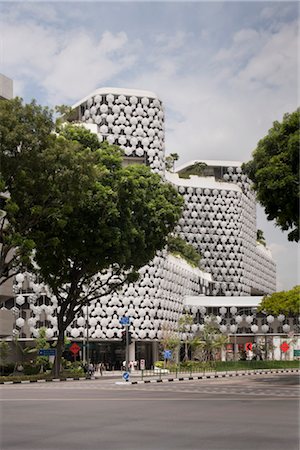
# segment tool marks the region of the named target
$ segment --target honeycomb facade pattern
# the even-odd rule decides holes
[[[185,207],[176,231],[189,243],[201,252],[203,271],[192,267],[182,259],[169,254],[164,249],[147,265],[140,269],[140,280],[134,284],[127,285],[119,292],[91,302],[74,321],[67,330],[67,335],[73,340],[83,340],[87,337],[97,341],[109,341],[120,340],[123,327],[119,322],[120,317],[131,316],[130,330],[134,341],[160,341],[165,326],[174,331],[178,328],[178,319],[184,310],[185,297],[200,296],[241,296],[266,294],[275,291],[275,266],[268,249],[256,245],[256,205],[249,181],[242,171],[240,162],[207,162],[204,175],[179,178],[180,171],[192,167],[195,161],[186,165],[176,173],[165,172],[164,149],[164,113],[162,103],[155,94],[145,91],[110,88],[103,88],[96,91],[74,105],[71,120],[81,124],[97,134],[100,141],[106,140],[121,147],[125,153],[124,164],[139,163],[148,165],[152,171],[163,176],[176,187],[185,200]],[[47,287],[41,284],[30,274],[18,274],[15,281],[13,310],[16,319],[13,334],[23,337],[37,337],[41,326],[46,327],[47,338],[52,339],[57,337],[57,300]],[[194,332],[203,322],[193,324]],[[191,313],[198,313],[195,307]]]
[[[155,94],[147,91],[119,89],[115,88],[103,88],[98,90],[73,105],[75,112],[73,119],[78,121],[97,133],[100,141],[106,140],[111,144],[115,144],[124,150],[125,158],[134,159],[134,162],[139,162],[144,163],[150,166],[153,172],[162,174],[164,170],[164,112],[162,103]]]
[[[270,252],[263,246],[256,243],[256,205],[254,195],[250,188],[250,183],[241,168],[241,163],[233,162],[203,161],[206,165],[203,176],[190,175],[189,178],[180,178],[180,172],[193,166],[198,161],[194,161],[178,169],[178,173],[167,173],[166,179],[177,187],[179,193],[183,195],[185,200],[185,207],[176,231],[188,242],[193,245],[203,255],[202,262],[203,266],[212,274],[214,282],[213,295],[237,296],[242,295],[262,295],[274,292],[276,288],[276,268]]]
[[[88,308],[89,319],[88,324],[89,329],[88,334],[91,339],[106,339],[111,340],[120,339],[123,327],[119,322],[120,317],[127,316],[131,318],[130,332],[135,340],[159,340],[162,336],[162,328],[167,327],[171,330],[176,330],[179,317],[181,316],[184,306],[184,296],[189,295],[210,294],[211,276],[196,268],[193,268],[182,259],[169,254],[165,250],[158,253],[156,257],[147,265],[140,269],[140,278],[137,283],[125,285],[121,292],[103,297],[97,301],[92,301]],[[37,283],[32,275],[17,274],[14,288],[15,294],[14,310],[17,318],[14,334],[19,335],[27,321],[30,337],[37,337],[41,326],[46,327],[46,335],[49,340],[57,336],[57,300],[45,285]],[[87,336],[86,319],[86,308],[67,329],[67,335],[74,339],[83,339]],[[26,309],[29,313],[26,321],[22,315]]]

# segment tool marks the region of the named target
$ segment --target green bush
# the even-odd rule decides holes
[[[218,361],[206,362],[190,361],[182,362],[178,365],[168,363],[165,367],[171,372],[188,372],[221,371],[250,370],[261,369],[279,369],[296,368],[300,368],[300,361],[295,360],[293,361],[275,361],[271,360],[267,361],[239,361]],[[164,361],[157,361],[153,366],[163,369],[164,367]]]
[[[14,372],[15,365],[14,363],[10,363],[5,365],[0,366],[0,373],[2,376],[6,376],[9,375]]]
[[[24,375],[36,375],[40,372],[41,368],[41,366],[40,365],[32,364],[25,364],[23,365],[24,369]]]

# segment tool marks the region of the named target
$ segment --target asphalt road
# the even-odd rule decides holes
[[[298,375],[283,375],[263,375],[235,378],[143,384],[138,385],[116,384],[115,380],[99,380],[17,385],[6,385],[1,387],[1,450],[267,450],[299,450],[299,380]]]

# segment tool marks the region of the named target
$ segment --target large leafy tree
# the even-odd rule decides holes
[[[277,315],[282,314],[295,316],[299,315],[300,309],[300,287],[299,285],[288,291],[283,291],[274,293],[263,297],[262,301],[259,306],[258,310],[264,312],[268,314],[272,314]]]
[[[14,146],[21,146],[17,139],[2,149],[3,170],[2,178],[11,196],[5,206],[7,224],[3,242],[17,236],[30,242],[34,252],[35,270],[40,280],[47,285],[57,301],[58,336],[57,347],[57,363],[61,360],[65,331],[85,304],[112,291],[127,281],[136,280],[136,271],[154,257],[156,251],[165,247],[167,236],[173,229],[181,213],[183,201],[172,186],[163,182],[161,178],[145,166],[137,165],[122,167],[122,153],[119,148],[95,141],[95,136],[80,127],[68,126],[63,128],[59,136],[52,133],[49,140],[23,155],[21,150],[14,153]],[[13,171],[14,161],[18,171]],[[56,375],[59,367],[56,363]],[[21,240],[19,248],[24,244]]]
[[[291,114],[285,114],[281,123],[277,121],[273,123],[273,126],[265,137],[259,141],[257,147],[254,151],[252,160],[244,165],[244,169],[252,180],[254,189],[256,192],[258,200],[265,209],[268,220],[275,220],[276,224],[283,230],[289,230],[288,239],[291,241],[299,241],[299,127],[300,111],[299,109]]]
[[[15,179],[19,177],[26,166],[35,164],[36,155],[53,145],[55,138],[53,131],[55,126],[51,112],[48,108],[44,108],[34,102],[24,105],[21,99],[17,98],[9,101],[0,100],[0,224],[0,286],[8,279],[14,275],[14,270],[30,263],[30,255],[34,246],[26,231],[31,228],[27,218],[18,224],[18,232],[14,229],[12,221],[7,221],[8,213],[12,217],[17,206],[14,202],[9,199],[11,186]]]

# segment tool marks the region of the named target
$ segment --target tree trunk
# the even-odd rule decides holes
[[[59,333],[56,348],[56,354],[55,358],[52,372],[55,378],[59,378],[60,373],[61,361],[63,351],[64,347],[64,329],[59,331]]]

